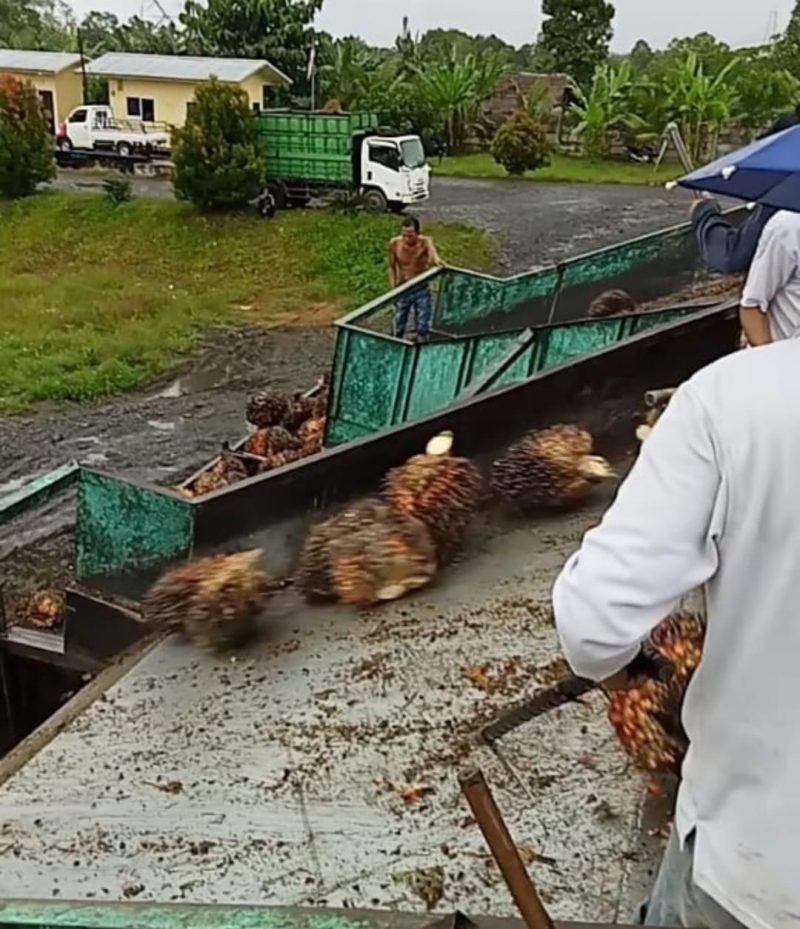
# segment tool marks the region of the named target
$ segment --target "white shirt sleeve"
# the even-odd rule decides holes
[[[679,604],[681,597],[713,576],[718,566],[715,538],[718,531],[722,480],[709,422],[690,385],[684,385],[676,394],[640,451],[640,456],[599,527],[587,533],[579,552],[569,560],[555,584],[553,599],[556,624],[565,656],[577,674],[598,681],[614,675],[632,661],[653,629]]]
[[[757,308],[766,313],[778,292],[790,281],[798,266],[798,256],[787,242],[783,228],[779,224],[769,223],[764,229],[745,284],[741,305],[746,308]]]

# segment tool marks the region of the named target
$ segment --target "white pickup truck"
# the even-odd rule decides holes
[[[134,121],[116,121],[111,107],[103,105],[84,105],[74,109],[59,127],[56,142],[60,149],[86,149],[115,152],[120,155],[147,154],[169,150],[170,140],[169,132],[162,126]]]

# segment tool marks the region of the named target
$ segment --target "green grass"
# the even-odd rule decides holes
[[[385,216],[342,217],[316,211],[288,212],[269,222],[250,215],[198,216],[186,204],[139,200],[116,207],[98,196],[49,193],[19,203],[0,203],[0,413],[18,412],[41,400],[89,400],[136,388],[169,371],[197,347],[204,332],[219,325],[324,325],[387,290],[387,239],[398,230],[398,218]],[[432,226],[429,231],[436,237],[442,257],[455,264],[484,270],[491,262],[492,243],[483,232],[464,226]]]
[[[544,182],[646,185],[659,186],[679,176],[680,170],[673,165],[662,166],[657,173],[652,165],[612,161],[595,162],[580,158],[561,155],[553,155],[550,166],[524,175],[525,180]],[[479,153],[445,158],[441,165],[432,160],[435,175],[452,177],[488,179],[493,178],[510,179],[508,175],[489,153]]]

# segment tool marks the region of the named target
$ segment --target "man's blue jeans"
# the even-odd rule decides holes
[[[398,338],[404,338],[410,314],[414,313],[416,336],[426,337],[430,335],[432,316],[432,296],[429,286],[423,285],[402,294],[397,300],[394,327],[394,335]]]

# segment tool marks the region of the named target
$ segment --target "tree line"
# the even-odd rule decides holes
[[[517,48],[494,36],[472,36],[458,30],[435,29],[419,35],[404,21],[394,43],[388,48],[373,47],[358,37],[335,38],[313,27],[325,0],[188,0],[176,21],[151,22],[135,16],[124,21],[112,13],[94,11],[78,21],[64,0],[0,0],[0,46],[78,50],[78,34],[89,58],[111,51],[266,58],[294,79],[291,95],[275,102],[303,107],[318,106],[375,112],[384,124],[421,134],[429,151],[458,152],[469,142],[490,145],[497,127],[487,124],[483,104],[504,77],[520,71],[563,72],[576,80],[579,89],[558,120],[576,134],[587,156],[606,156],[613,134],[641,142],[659,138],[668,122],[679,123],[695,157],[700,158],[714,149],[719,132],[732,124],[753,135],[781,111],[800,102],[800,0],[785,32],[764,46],[734,50],[708,33],[673,40],[666,48],[657,50],[640,40],[626,55],[611,54],[615,9],[607,0],[542,0],[543,24],[539,36]],[[551,101],[536,95],[520,100],[520,107],[538,128],[552,129]],[[312,85],[307,64],[313,47],[316,65]],[[516,134],[533,138],[529,124]]]

